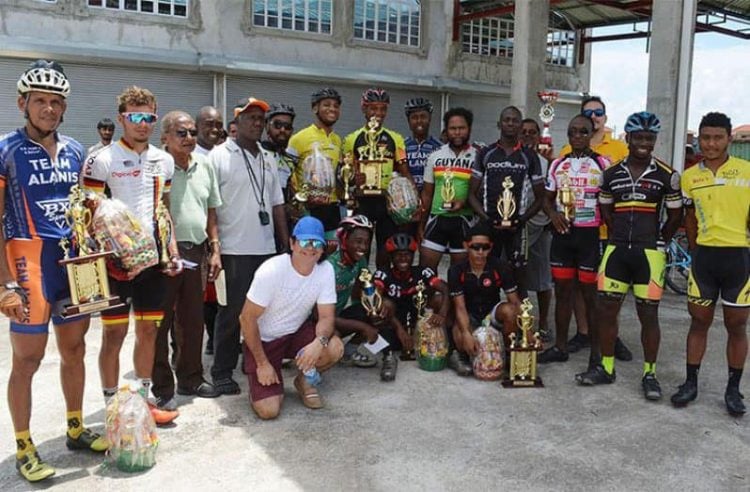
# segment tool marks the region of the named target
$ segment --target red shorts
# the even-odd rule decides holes
[[[283,379],[281,368],[283,359],[294,359],[299,351],[314,340],[316,323],[312,321],[306,321],[296,332],[268,342],[262,342],[264,353],[276,372],[280,383],[267,386],[261,385],[257,379],[257,364],[247,345],[243,343],[245,366],[249,384],[251,401],[255,402],[270,397],[284,394]]]

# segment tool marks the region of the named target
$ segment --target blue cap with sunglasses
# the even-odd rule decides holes
[[[305,240],[316,240],[325,243],[325,236],[324,227],[321,221],[316,218],[310,216],[306,216],[299,220],[295,226],[292,234],[296,240],[300,241]]]

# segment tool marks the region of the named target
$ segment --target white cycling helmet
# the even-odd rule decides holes
[[[60,95],[65,99],[70,93],[70,84],[61,65],[56,62],[44,60],[37,60],[23,73],[18,81],[17,86],[19,94],[24,95],[34,91]]]

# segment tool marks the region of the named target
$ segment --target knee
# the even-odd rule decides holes
[[[495,313],[495,317],[498,322],[505,324],[514,324],[518,313],[517,307],[509,302],[504,302],[498,307]]]
[[[327,366],[334,364],[340,360],[343,356],[344,352],[344,345],[341,339],[337,336],[333,336],[329,341],[328,345],[326,349],[326,360],[322,365]]]
[[[270,420],[275,419],[279,415],[281,407],[281,400],[277,398],[269,398],[252,403],[253,410],[261,420]]]
[[[62,363],[66,365],[82,363],[85,355],[86,346],[85,341],[81,340],[79,343],[71,344],[65,346],[59,345],[58,348],[61,357]]]
[[[39,367],[44,354],[44,351],[40,354],[14,354],[13,358],[12,371],[13,373],[27,377],[33,376]]]
[[[115,325],[106,326],[106,324],[103,328],[103,337],[102,342],[103,346],[107,346],[111,345],[118,346],[122,344],[127,334],[127,325],[123,326]]]

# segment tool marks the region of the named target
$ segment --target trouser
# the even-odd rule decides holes
[[[274,255],[222,255],[222,265],[224,269],[227,306],[219,306],[214,329],[214,363],[211,370],[211,374],[214,382],[231,377],[233,370],[237,365],[239,354],[240,332],[239,317],[256,270],[264,261]]]
[[[193,388],[199,385],[203,380],[202,352],[203,334],[203,296],[206,280],[206,243],[197,245],[179,242],[178,246],[181,258],[199,264],[196,269],[185,269],[176,277],[167,277],[164,308],[164,319],[157,333],[154,367],[152,375],[153,384],[152,391],[159,398],[170,399],[174,394],[174,379],[169,360],[169,335],[171,330],[174,334],[175,348],[175,371],[178,387]]]

